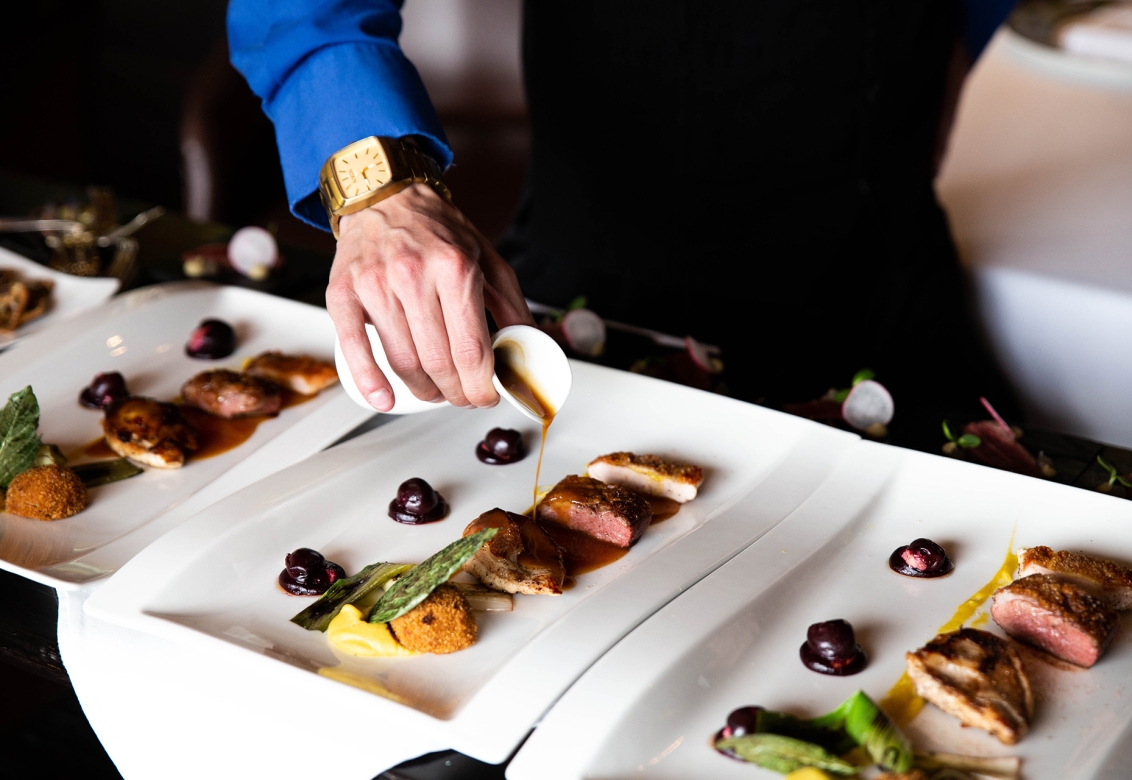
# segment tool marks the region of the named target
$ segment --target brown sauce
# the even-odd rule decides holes
[[[668,498],[657,496],[638,494],[650,504],[652,515],[650,526],[655,525],[668,519],[677,514],[681,508],[681,504],[674,500]]]
[[[82,455],[97,459],[115,459],[119,457],[109,446],[106,442],[104,438],[100,438],[84,446],[81,450]]]
[[[281,388],[282,392],[282,400],[281,409],[291,408],[305,403],[317,397],[318,393],[310,394],[302,394],[287,388]]]
[[[555,523],[538,523],[551,540],[562,550],[567,576],[572,577],[601,568],[616,561],[625,555],[629,549],[601,541],[583,533]]]
[[[230,419],[221,418],[194,407],[182,406],[181,411],[186,421],[197,431],[198,448],[188,454],[188,460],[201,460],[219,455],[231,450],[247,441],[262,422],[272,418],[268,416],[258,416]]]
[[[504,345],[494,349],[496,375],[505,389],[524,406],[542,421],[542,431],[534,485],[531,517],[534,517],[534,509],[538,502],[538,486],[548,430],[554,419],[556,411],[535,386],[517,371],[511,363],[509,355],[513,350]]]

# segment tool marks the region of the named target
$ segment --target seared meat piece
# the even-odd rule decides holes
[[[105,410],[102,425],[107,445],[118,455],[158,468],[181,468],[187,453],[197,449],[196,431],[184,420],[177,406],[138,396],[132,396],[111,403]]]
[[[49,280],[40,280],[22,279],[13,272],[0,273],[0,331],[11,331],[45,313],[49,307],[54,283]]]
[[[531,595],[561,595],[565,572],[561,550],[530,518],[497,508],[485,513],[471,523],[463,532],[463,536],[469,536],[492,526],[500,530],[464,565],[464,569],[490,588],[509,593],[521,593]]]
[[[637,492],[667,498],[683,504],[695,498],[699,486],[703,480],[703,470],[697,466],[667,461],[655,455],[638,455],[628,452],[618,452],[598,457],[588,465],[589,475],[603,482],[622,486]]]
[[[1087,668],[1095,664],[1114,636],[1118,625],[1118,613],[1077,585],[1048,574],[1035,574],[1015,581],[995,592],[990,612],[993,618],[1007,633],[1068,662]]]
[[[1045,545],[1019,550],[1019,563],[1016,579],[1035,574],[1050,574],[1064,581],[1072,582],[1108,604],[1112,609],[1123,610],[1132,608],[1132,571],[1112,561],[1067,551],[1054,551]]]
[[[539,520],[554,522],[606,542],[622,547],[628,547],[635,543],[651,522],[652,510],[647,500],[633,492],[617,485],[610,485],[593,478],[571,475],[559,482],[539,503],[537,511]]]
[[[307,395],[315,394],[338,381],[337,372],[333,364],[304,355],[288,355],[275,351],[262,354],[252,360],[245,369],[246,373],[263,378],[297,393]]]
[[[181,392],[186,403],[210,413],[227,419],[257,415],[270,415],[278,412],[282,404],[282,396],[280,388],[270,381],[225,369],[217,369],[203,372],[195,376],[183,385]]]
[[[921,649],[906,654],[907,670],[920,696],[958,718],[966,725],[986,730],[1005,744],[1014,744],[1024,735],[1033,716],[1034,703],[1030,685],[1017,652],[1005,641],[990,633],[975,629],[963,628],[956,632],[939,635]]]

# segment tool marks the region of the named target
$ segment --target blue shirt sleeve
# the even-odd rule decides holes
[[[401,0],[230,0],[227,21],[232,62],[263,102],[264,112],[273,120],[291,212],[302,220],[328,230],[328,220],[317,195],[319,169],[333,152],[359,139],[373,135],[394,136],[418,135],[443,168],[451,163],[452,152],[418,73],[399,48]]]
[[[997,29],[1007,18],[1015,4],[1015,0],[963,0],[963,41],[972,64],[977,59]]]

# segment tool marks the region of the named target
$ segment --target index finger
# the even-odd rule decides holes
[[[346,363],[360,393],[375,410],[387,413],[393,406],[395,400],[391,385],[376,362],[369,337],[365,327],[365,313],[360,301],[353,297],[339,300],[332,304],[329,295],[327,302]]]

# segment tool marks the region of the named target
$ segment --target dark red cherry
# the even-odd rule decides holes
[[[93,379],[88,387],[84,388],[79,397],[80,404],[87,408],[100,409],[107,407],[113,401],[128,397],[128,392],[124,378],[119,372],[98,373]]]
[[[336,581],[345,577],[345,570],[336,563],[327,560],[318,552],[309,548],[299,548],[285,557],[286,566],[278,577],[279,584],[288,592],[294,595],[321,595]]]
[[[418,478],[412,478],[399,485],[397,496],[390,504],[388,513],[391,518],[401,523],[414,524],[432,522],[443,518],[448,512],[448,506],[443,497],[425,480]]]
[[[199,326],[193,331],[185,347],[186,354],[193,358],[204,359],[219,359],[231,355],[236,345],[236,336],[232,327],[225,322],[217,319],[208,319],[201,322]]]
[[[476,447],[476,455],[479,460],[490,465],[503,465],[513,463],[523,459],[528,453],[521,432],[511,429],[493,428]]]
[[[757,732],[760,713],[764,711],[762,707],[752,706],[746,706],[733,711],[728,715],[726,727],[724,733],[727,738],[742,736]]]
[[[812,670],[823,674],[840,675],[854,674],[862,670],[866,663],[866,658],[861,646],[857,644],[852,626],[845,620],[838,619],[810,625],[807,634],[807,641],[800,648],[800,656],[803,664]]]
[[[326,563],[324,556],[319,552],[309,548],[300,548],[286,555],[285,560],[286,566],[289,568],[293,567],[305,569],[315,569],[324,567]]]
[[[889,558],[889,566],[898,573],[908,576],[924,578],[940,577],[950,573],[954,567],[946,551],[939,545],[930,539],[918,538],[908,545],[896,549]]]

